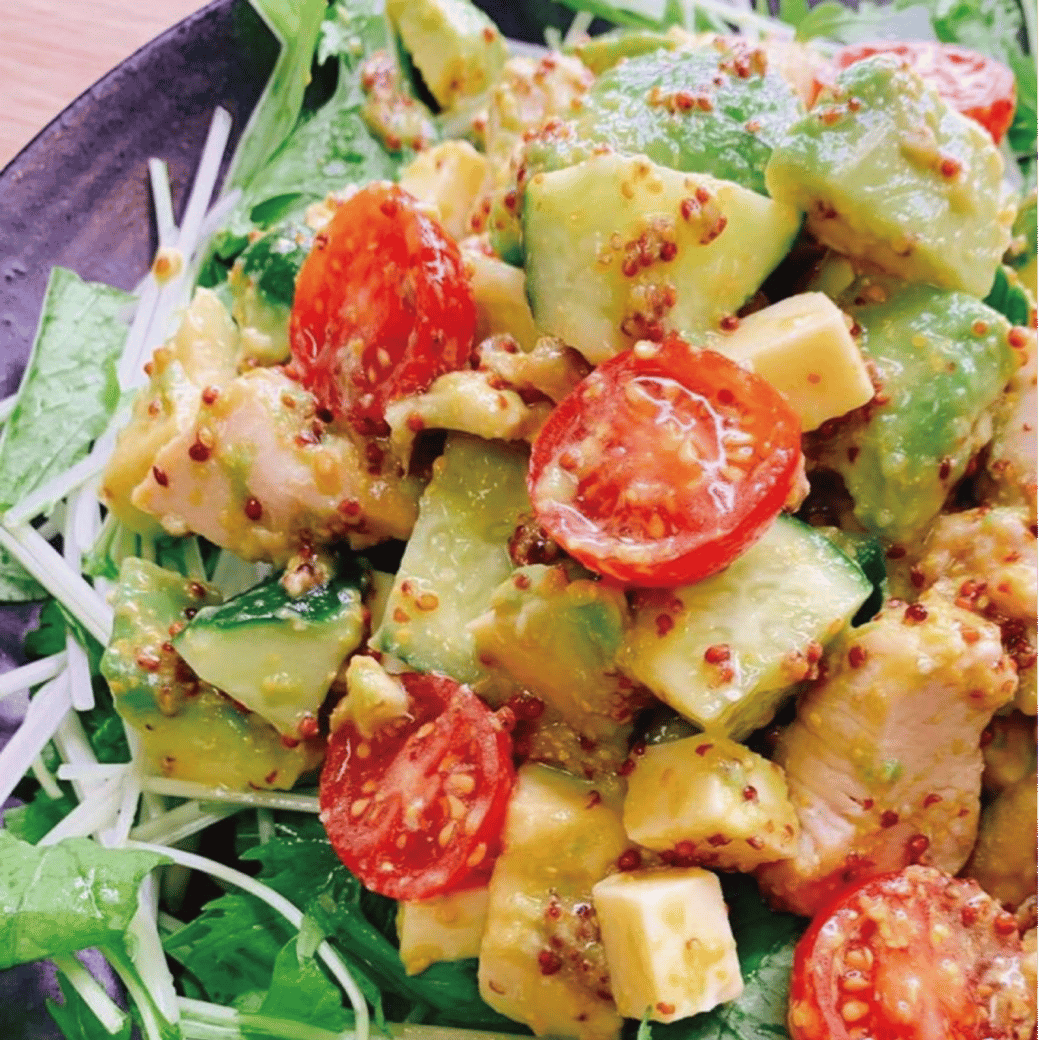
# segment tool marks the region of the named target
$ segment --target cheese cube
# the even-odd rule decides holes
[[[672,851],[684,861],[748,871],[760,864],[793,856],[800,824],[788,796],[785,774],[781,768],[738,743],[720,736],[704,734],[646,748],[630,777],[623,818],[627,834],[640,845],[659,851]]]
[[[640,1020],[649,1011],[649,1019],[666,1023],[702,1012],[740,996],[743,986],[736,949],[718,876],[702,868],[644,870],[614,874],[594,885],[592,893],[611,978],[611,988],[620,1014]]]
[[[803,432],[816,429],[827,420],[843,415],[871,400],[874,390],[866,365],[847,325],[844,313],[823,293],[811,292],[790,297],[743,318],[735,330],[712,342],[713,349],[750,368],[769,382],[784,396],[801,419]]]
[[[459,960],[478,956],[487,916],[488,888],[484,887],[461,891],[421,901],[400,903],[397,918],[397,928],[400,941],[400,956],[408,974],[418,974],[435,962]]]
[[[420,153],[401,173],[400,186],[422,202],[436,209],[445,228],[453,238],[460,239],[469,232],[468,218],[484,179],[487,168],[487,159],[467,142],[453,140],[441,143]]]

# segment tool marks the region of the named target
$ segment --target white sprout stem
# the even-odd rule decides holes
[[[95,788],[108,776],[72,775],[62,775],[65,769],[85,771],[91,767],[109,769],[116,768],[123,769],[127,767],[99,766],[77,713],[69,712],[56,731],[53,738],[54,742],[66,764],[59,767],[58,778],[71,781],[76,797],[81,801],[92,795]]]
[[[736,7],[722,0],[683,0],[684,8],[693,12],[698,9],[711,13],[736,26],[753,29],[766,36],[793,38],[795,34],[793,27],[758,14],[752,11]]]
[[[122,782],[119,778],[108,781],[91,795],[89,799],[81,803],[41,838],[38,844],[42,846],[50,846],[70,837],[85,837],[103,829],[115,818],[122,792]]]
[[[0,700],[12,695],[26,691],[61,674],[67,667],[67,651],[61,652],[21,666],[5,673],[0,678]]]
[[[231,115],[219,106],[214,112],[183,218],[177,240],[177,245],[188,259],[193,254],[198,245],[200,230],[219,175],[220,164],[224,154],[232,125]]]
[[[172,245],[177,231],[174,218],[167,162],[157,158],[150,158],[148,163],[151,191],[159,244],[160,248]]]
[[[10,528],[27,522],[50,509],[54,503],[64,498],[102,472],[107,462],[109,451],[100,453],[97,445],[90,453],[67,470],[52,478],[10,508],[4,518],[4,523]]]
[[[79,711],[89,711],[95,706],[95,702],[87,654],[70,630],[66,636],[66,650],[68,658],[69,681],[73,708]],[[71,571],[78,574],[82,569],[82,557],[76,538],[77,517],[81,511],[81,504],[90,493],[79,491],[73,495],[66,513],[63,537],[63,557]]]
[[[138,805],[142,794],[140,765],[135,761],[130,767],[123,781],[121,798],[115,823],[102,837],[102,843],[110,847],[122,847],[130,835],[137,813]]]
[[[37,755],[33,761],[31,767],[34,776],[50,799],[60,799],[64,794],[54,778],[43,762],[42,755]]]
[[[112,1035],[119,1033],[125,1025],[126,1017],[122,1011],[112,1000],[104,989],[74,955],[68,954],[53,957],[53,961],[59,971],[69,982],[101,1023],[106,1032]]]
[[[268,886],[241,872],[212,860],[178,849],[152,845],[145,843],[129,842],[128,847],[137,848],[165,856],[182,865],[208,874],[217,879],[241,889],[261,900],[280,913],[298,930],[302,927],[304,914],[293,904]],[[347,994],[355,1014],[356,1034],[358,1040],[369,1040],[369,1012],[364,997],[343,961],[326,939],[317,948],[318,955]]]
[[[12,529],[0,525],[0,542],[47,591],[66,607],[101,644],[107,645],[111,634],[113,617],[111,609],[81,575],[69,571],[60,554],[31,527],[21,525]]]
[[[173,845],[243,810],[243,806],[226,804],[219,807],[208,805],[203,805],[196,801],[190,801],[164,813],[133,828],[129,834],[130,839],[165,845]]]
[[[197,1038],[201,1040],[236,1040],[244,1035],[244,1029],[250,1034],[268,1035],[283,1040],[349,1040],[355,1036],[353,1029],[339,1034],[318,1027],[256,1014],[241,1014],[234,1009],[181,997],[177,1001],[182,1011],[181,1026],[186,1038]]]
[[[580,11],[575,16],[563,38],[563,46],[568,47],[577,43],[580,39],[586,35],[594,19],[593,15],[586,11]]]
[[[94,782],[105,781],[125,775],[131,768],[130,764],[102,764],[95,761],[91,763],[75,764],[67,763],[59,766],[57,773],[59,779],[73,782],[82,780]]]
[[[199,243],[208,241],[211,236],[222,227],[237,205],[242,195],[241,189],[235,188],[219,199],[207,212],[199,230]]]
[[[52,511],[51,516],[36,528],[41,537],[48,541],[50,541],[59,536],[63,528],[64,522],[64,502],[57,504]]]
[[[315,796],[273,791],[237,791],[209,786],[204,784],[158,777],[148,776],[143,779],[143,790],[163,795],[203,801],[230,803],[257,808],[262,807],[316,813],[320,811],[319,799]]]
[[[0,424],[6,423],[16,407],[18,395],[17,392],[0,400]]]
[[[150,875],[145,881],[140,892],[138,909],[128,929],[129,945],[133,952],[132,958],[147,988],[163,1016],[171,1023],[176,1024],[180,1016],[174,981],[168,967],[157,925],[157,907],[152,907],[149,886],[158,887],[154,875]]]
[[[258,837],[260,844],[268,844],[275,836],[275,825],[273,813],[269,808],[260,808],[256,810],[258,833]]]
[[[24,718],[19,728],[0,752],[0,804],[4,803],[51,738],[71,708],[71,698],[66,677],[63,673],[44,685],[30,701]]]

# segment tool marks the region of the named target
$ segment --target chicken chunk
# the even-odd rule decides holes
[[[415,520],[420,489],[418,481],[400,475],[391,457],[374,443],[328,429],[316,418],[314,398],[278,369],[256,369],[237,378],[206,400],[196,419],[159,450],[149,471],[132,495],[134,507],[155,516],[171,534],[197,533],[247,559],[283,563],[299,545],[345,538],[357,549],[387,538],[407,538]]]
[[[785,771],[801,832],[794,858],[761,867],[758,876],[763,889],[777,905],[809,916],[842,885],[919,862],[956,874],[967,860],[976,837],[983,762],[979,739],[993,712],[1011,699],[1016,685],[1015,664],[1003,653],[997,627],[929,592],[917,605],[891,601],[872,622],[848,632],[826,656],[826,678],[801,698],[796,719],[781,736],[775,760]]]
[[[985,617],[1000,626],[1004,647],[1014,660],[1019,674],[1019,687],[1015,699],[1017,708],[1027,714],[1037,715],[1036,635],[1037,623],[1037,538],[1029,511],[1023,507],[983,507],[940,517],[928,538],[925,555],[916,571],[921,587],[933,586],[950,600]]]
[[[1021,366],[1013,377],[1005,394],[994,422],[994,435],[982,487],[988,501],[1002,504],[1023,505],[1028,509],[1034,523],[1037,515],[1037,455],[1038,451],[1037,428],[1038,404],[1037,379],[1037,336],[1034,330],[1015,329]]]

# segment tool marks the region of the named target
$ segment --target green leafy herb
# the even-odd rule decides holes
[[[281,50],[272,74],[243,134],[227,177],[227,186],[246,188],[287,138],[299,117],[326,6],[324,0],[249,0],[280,42]]]
[[[1002,265],[997,269],[994,284],[984,302],[1003,315],[1014,325],[1029,325],[1031,318],[1032,307],[1028,294],[1019,281],[1013,270]]]
[[[128,1016],[119,1031],[114,1034],[108,1032],[76,990],[59,974],[58,979],[64,1003],[58,1003],[48,998],[46,1006],[49,1014],[61,1030],[67,1040],[131,1040],[133,1022]]]
[[[3,827],[8,833],[24,842],[34,845],[77,806],[78,802],[63,786],[63,795],[59,798],[52,798],[43,788],[38,788],[30,801],[21,806],[7,810],[3,815]]]
[[[167,860],[149,852],[104,849],[88,839],[70,839],[42,849],[28,844],[0,830],[0,968],[102,945],[121,939],[138,907],[138,889],[146,874]]]
[[[121,290],[82,281],[74,272],[56,266],[51,273],[36,337],[14,411],[4,428],[0,447],[0,508],[9,507],[83,457],[92,441],[105,429],[120,400],[116,365],[128,332],[124,317],[132,298]],[[0,601],[21,601],[44,598],[43,589],[5,552],[0,550]]]

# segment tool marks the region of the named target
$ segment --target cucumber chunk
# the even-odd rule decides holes
[[[176,650],[200,677],[225,692],[266,719],[287,737],[298,738],[300,721],[309,716],[315,718],[343,660],[362,642],[366,621],[362,595],[368,577],[354,560],[342,562],[336,576],[295,599],[289,596],[276,575],[220,605],[203,607],[173,641]]]
[[[522,515],[530,509],[526,490],[527,452],[500,442],[486,441],[463,435],[449,436],[443,456],[435,462],[433,478],[420,501],[419,516],[405,551],[381,624],[371,641],[374,649],[391,654],[419,671],[444,673],[461,682],[474,682],[482,673],[469,623],[489,608],[494,591],[513,570],[507,546]]]
[[[761,540],[722,572],[704,581],[666,593],[654,592],[636,605],[634,623],[619,651],[619,667],[695,724],[738,740],[770,720],[792,686],[810,676],[814,644],[824,644],[844,628],[871,592],[872,585],[857,565],[823,535],[795,519],[782,515]]]

